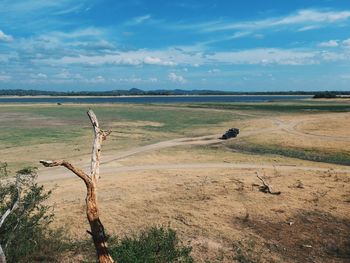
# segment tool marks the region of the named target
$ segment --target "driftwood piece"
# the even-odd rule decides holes
[[[259,173],[256,173],[257,177],[263,184],[262,186],[259,186],[259,191],[266,193],[268,193],[274,195],[279,195],[282,193],[279,191],[277,192],[271,191],[271,187],[267,184],[261,176],[259,176]]]
[[[70,163],[64,160],[58,161],[41,160],[40,163],[47,167],[63,166],[64,167],[71,171],[84,181],[87,189],[86,200],[86,210],[87,218],[89,222],[91,231],[87,231],[92,237],[95,247],[98,259],[100,263],[109,263],[114,262],[108,251],[107,240],[103,225],[99,218],[99,212],[97,202],[97,182],[99,178],[99,167],[102,143],[112,131],[105,131],[101,130],[95,113],[90,109],[87,113],[91,122],[94,132],[94,138],[91,157],[91,168],[90,175],[87,174],[82,170],[74,166]]]
[[[19,181],[19,177],[17,175],[16,182],[17,197],[15,200],[11,205],[1,217],[0,220],[0,228],[1,228],[8,216],[12,213],[17,209],[18,209],[20,202],[20,198],[21,190]],[[6,263],[6,257],[2,248],[1,243],[0,245],[0,263]]]

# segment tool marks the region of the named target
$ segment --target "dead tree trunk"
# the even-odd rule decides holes
[[[96,116],[91,109],[87,113],[90,119],[94,132],[94,139],[91,158],[91,173],[88,175],[80,169],[75,167],[67,161],[55,161],[41,160],[40,163],[47,167],[64,166],[75,174],[84,181],[87,189],[86,200],[86,210],[87,218],[89,222],[91,231],[87,231],[92,237],[95,247],[98,259],[100,263],[109,263],[114,262],[108,251],[107,240],[104,230],[104,228],[99,218],[99,212],[97,202],[97,184],[99,177],[99,168],[101,149],[102,143],[110,133],[110,131],[105,131],[101,130]]]

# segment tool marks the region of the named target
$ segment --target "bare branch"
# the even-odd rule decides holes
[[[102,139],[104,142],[107,138],[107,136],[108,136],[113,132],[110,130],[106,130],[108,131],[103,131],[102,134]]]
[[[89,177],[85,172],[78,168],[73,166],[72,164],[64,160],[59,161],[45,160],[40,160],[40,163],[47,167],[63,166],[70,170],[71,171],[83,180],[85,183],[89,184],[91,183],[91,179]]]
[[[15,202],[13,203],[9,209],[7,209],[5,213],[1,216],[0,223],[0,228],[1,228],[7,217],[14,211],[19,207],[20,198],[21,188],[20,190],[19,180],[19,176],[18,178],[17,176],[16,181],[17,197]]]
[[[272,194],[275,195],[280,195],[281,193],[280,191],[276,192],[272,192],[270,186],[266,183],[262,177],[260,177],[258,172],[256,172],[257,177],[263,184],[263,186],[260,186],[259,189],[261,192]]]
[[[258,172],[255,174],[257,174],[257,178],[260,179],[263,184],[263,186],[268,187],[268,186],[262,177],[260,177]]]
[[[2,248],[0,244],[0,263],[4,263],[8,262],[6,261],[6,257]]]
[[[1,216],[0,223],[0,228],[1,228],[7,217],[13,212],[17,209],[19,208],[21,190],[20,185],[19,178],[17,175],[16,182],[17,196],[16,200],[9,209],[7,209],[5,213]],[[6,263],[6,257],[0,243],[0,263]]]

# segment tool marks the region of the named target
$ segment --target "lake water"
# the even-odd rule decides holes
[[[298,100],[309,98],[313,96],[297,96],[293,95],[281,96],[277,95],[265,96],[254,95],[240,96],[213,96],[209,95],[205,96],[197,96],[148,96],[130,97],[126,96],[116,97],[0,97],[0,104],[11,103],[26,103],[30,104],[41,103],[68,103],[87,104],[110,103],[136,103],[140,104],[159,103],[210,103],[221,102],[225,103],[234,102],[262,102],[275,101]]]

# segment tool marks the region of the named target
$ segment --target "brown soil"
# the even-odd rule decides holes
[[[146,135],[136,137],[127,131],[116,135],[111,139],[130,138],[130,143],[108,148],[108,139],[102,153],[101,178],[99,182],[99,201],[102,221],[109,232],[120,236],[133,233],[153,225],[169,225],[177,231],[184,242],[190,241],[193,248],[193,255],[197,262],[349,262],[350,204],[350,167],[313,162],[273,155],[253,155],[237,152],[231,152],[226,149],[227,145],[241,139],[263,145],[272,143],[283,146],[312,147],[316,150],[347,151],[350,145],[350,136],[347,132],[348,124],[341,124],[349,117],[349,113],[289,115],[273,118],[268,116],[227,123],[228,128],[235,124],[242,130],[237,140],[223,141],[218,139],[220,127],[210,132],[198,128],[198,134],[211,134],[206,136],[165,140],[160,142],[134,141]],[[56,216],[55,227],[64,227],[73,239],[89,239],[85,231],[88,227],[85,212],[85,188],[81,180],[62,168],[40,168],[39,181],[49,188],[55,188],[49,203],[54,206]],[[89,141],[82,146],[59,144],[51,145],[46,158],[64,158],[66,150],[70,152],[71,161],[87,171],[89,167],[90,138],[83,138]],[[39,159],[39,154],[49,145],[38,145],[32,149],[22,148],[1,150],[12,160],[25,161],[29,157]],[[281,191],[281,195],[271,195],[259,191],[260,182],[256,176],[256,172],[263,176],[275,191]],[[134,123],[135,128],[145,125],[156,126],[160,123]],[[80,254],[77,258],[67,258],[67,263],[83,258]],[[78,147],[82,150],[74,152],[74,147]],[[126,127],[133,127],[127,122]]]

